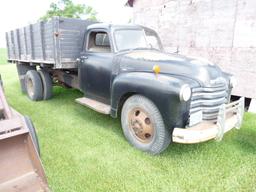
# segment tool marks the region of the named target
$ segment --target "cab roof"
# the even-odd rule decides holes
[[[115,29],[113,30],[118,29],[124,29],[122,28],[129,29],[143,29],[143,27],[139,25],[131,24],[117,24],[101,23],[94,23],[96,24],[92,24],[87,27],[88,30],[97,28],[100,29],[104,29],[108,30],[113,29],[111,30]]]

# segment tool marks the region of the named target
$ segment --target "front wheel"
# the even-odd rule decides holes
[[[169,130],[165,126],[161,115],[158,109],[152,101],[145,97],[140,95],[134,95],[127,99],[123,106],[121,114],[121,118],[122,128],[125,136],[130,143],[135,147],[143,151],[148,152],[152,154],[158,154],[167,148],[171,141],[171,135]]]

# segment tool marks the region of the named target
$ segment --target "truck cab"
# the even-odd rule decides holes
[[[42,54],[37,56],[32,44],[26,47],[26,54],[16,55],[17,51],[11,49],[24,46],[12,45],[12,39],[20,39],[24,37],[12,38],[7,33],[7,43],[9,47],[9,61],[16,63],[21,83],[22,90],[27,93],[30,99],[34,100],[49,99],[52,95],[52,85],[67,85],[83,92],[84,96],[75,101],[101,113],[110,115],[114,118],[120,117],[124,135],[131,144],[140,150],[155,154],[162,152],[173,142],[190,144],[202,142],[212,139],[221,140],[225,133],[235,127],[239,128],[242,122],[244,107],[244,98],[231,102],[230,99],[232,89],[236,84],[235,79],[232,75],[222,71],[217,65],[204,59],[180,55],[176,53],[169,53],[165,52],[159,37],[154,30],[138,25],[116,25],[100,23],[94,23],[76,19],[56,18],[49,22],[31,26],[25,29],[30,30],[31,35],[37,37],[31,29],[44,26],[53,26],[53,30],[36,30],[47,34],[41,34],[42,39],[53,35],[53,42],[46,38],[42,45]],[[31,37],[27,36],[24,42]],[[53,48],[52,52],[47,48]]]
[[[121,57],[119,55],[130,50],[139,48],[146,49],[153,49],[162,50],[162,45],[157,34],[149,29],[144,28],[139,26],[131,25],[125,25],[115,26],[107,24],[94,24],[89,26],[85,35],[86,42],[85,40],[83,51],[81,55],[79,66],[80,75],[79,77],[80,87],[86,94],[89,97],[97,98],[99,100],[107,104],[111,104],[111,93],[110,89],[117,72],[112,70],[119,70],[118,61],[115,60]],[[146,38],[150,40],[152,44],[151,44],[143,38]]]

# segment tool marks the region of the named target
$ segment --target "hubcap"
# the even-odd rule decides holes
[[[139,108],[134,108],[134,109],[130,111],[128,118],[129,118],[129,128],[131,132],[132,132],[136,139],[140,141],[140,142],[147,143],[151,142],[154,136],[154,126],[147,112],[143,109],[138,107]]]
[[[33,84],[32,80],[29,78],[27,81],[27,91],[30,96],[33,96],[34,95]]]

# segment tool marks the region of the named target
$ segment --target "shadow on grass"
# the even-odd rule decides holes
[[[256,132],[252,130],[246,129],[242,130],[241,129],[241,134],[238,135],[236,139],[234,139],[233,144],[240,148],[244,153],[251,154],[256,154]]]
[[[67,100],[67,99],[72,101],[77,98],[83,96],[83,93],[76,89],[70,88],[65,88],[57,86],[54,86],[54,91],[53,89],[54,94],[53,92],[54,95],[52,99],[57,100],[61,99],[61,101],[66,100]]]
[[[82,97],[83,97],[83,93],[78,90],[59,87],[55,87],[54,90],[54,96],[53,98],[55,102],[57,101],[62,104],[67,103],[71,103],[74,107],[74,114],[84,121],[90,121],[95,125],[104,129],[111,129],[115,134],[122,135],[122,131],[121,127],[120,120],[119,118],[113,118],[109,115],[105,115],[97,112],[87,107],[82,105],[75,102],[75,99]]]

